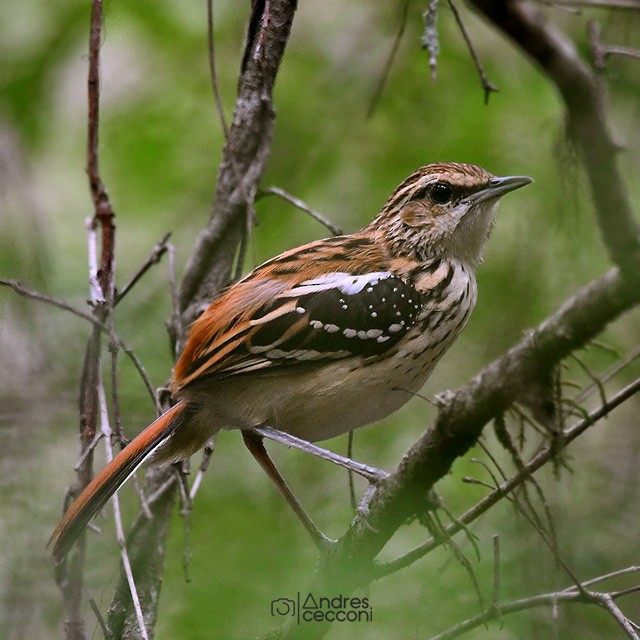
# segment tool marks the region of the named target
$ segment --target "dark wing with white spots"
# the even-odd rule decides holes
[[[183,386],[193,380],[212,375],[223,377],[261,369],[358,356],[368,357],[381,355],[398,343],[417,320],[421,307],[421,296],[411,284],[388,272],[377,272],[360,275],[336,272],[302,282],[281,292],[268,302],[257,307],[250,317],[225,340],[219,340],[193,361],[187,376],[183,380]],[[230,351],[221,356],[232,345]]]
[[[302,283],[292,288],[278,300],[262,309],[252,321],[255,330],[249,338],[250,351],[272,359],[291,358],[299,360],[312,360],[350,356],[368,356],[379,355],[397,343],[415,322],[420,310],[420,296],[412,286],[386,271],[357,276],[341,273],[335,273]],[[274,317],[270,316],[283,299],[296,298],[296,308]]]

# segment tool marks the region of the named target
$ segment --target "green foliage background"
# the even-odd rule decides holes
[[[459,386],[558,306],[562,300],[608,268],[582,172],[564,135],[563,104],[544,76],[507,41],[463,7],[463,16],[490,78],[500,89],[485,106],[477,75],[450,11],[443,5],[439,21],[441,46],[437,83],[429,80],[428,55],[420,49],[422,3],[410,3],[406,31],[377,109],[369,119],[365,116],[400,22],[399,2],[302,2],[276,88],[276,134],[264,186],[276,185],[300,197],[349,232],[367,223],[403,177],[432,160],[475,162],[500,175],[523,174],[534,176],[535,184],[506,198],[479,275],[480,301],[469,326],[424,389],[426,396]],[[117,274],[122,285],[165,231],[172,230],[179,271],[208,216],[223,142],[208,75],[204,2],[106,2],[102,60],[101,171],[117,214]],[[93,214],[85,173],[86,85],[89,2],[58,0],[5,0],[0,6],[0,277],[12,277],[81,306],[88,296],[85,219]],[[77,393],[87,326],[76,317],[0,292],[0,638],[43,638],[61,635],[61,603],[44,546],[57,517],[77,459]],[[183,576],[184,530],[176,513],[167,555],[157,638],[251,638],[278,625],[270,610],[271,600],[307,590],[315,561],[314,546],[242,446],[237,433],[220,436],[212,465],[195,503],[190,540],[190,583]],[[570,471],[540,473],[557,531],[562,556],[583,580],[638,562],[640,443],[637,400],[622,407],[569,450]],[[425,638],[479,611],[478,598],[466,571],[444,550],[371,587],[372,623],[334,625],[329,638]],[[492,599],[492,534],[500,534],[502,597],[515,598],[564,588],[571,583],[530,526],[505,502],[474,526],[481,557],[462,536],[457,541],[470,559],[486,600]],[[167,259],[144,279],[118,309],[118,330],[143,360],[155,385],[166,382],[172,364],[164,323],[170,312]],[[345,473],[295,452],[269,447],[307,510],[330,535],[339,536],[352,517]],[[525,612],[469,634],[474,638],[574,638],[618,637],[614,622],[597,609],[574,606]],[[615,131],[626,147],[621,156],[636,203],[640,201],[638,61],[611,58],[607,76]],[[385,422],[356,434],[356,458],[390,470],[436,414],[432,406],[418,398]],[[289,247],[327,234],[324,228],[273,196],[257,202],[258,223],[247,268]],[[231,117],[248,3],[216,2],[216,58],[227,118]],[[106,610],[117,575],[117,545],[108,519],[102,536],[91,536],[86,593]],[[585,19],[594,16],[604,20],[606,36],[616,43],[639,46],[638,14],[573,14],[548,10],[586,53]],[[121,361],[122,412],[128,433],[134,434],[150,421],[154,409],[129,362]],[[486,490],[461,482],[466,475],[491,480],[470,457],[485,457],[476,449],[439,488],[455,514],[482,498]],[[601,340],[622,354],[638,345],[640,318],[636,312],[615,323]],[[382,555],[389,559],[426,539],[426,530],[414,524],[402,529]],[[617,359],[608,349],[592,347],[579,355],[598,373]],[[564,372],[565,379],[586,385],[588,378],[573,360]],[[486,443],[509,470],[511,463],[487,430]],[[611,392],[639,371],[637,363],[606,387]],[[640,615],[640,600],[632,596],[621,604],[630,615]],[[123,492],[130,517],[136,508],[132,489]],[[528,452],[539,444],[539,437],[526,429]],[[344,453],[345,440],[327,443]]]

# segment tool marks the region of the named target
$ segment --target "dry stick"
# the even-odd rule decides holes
[[[348,484],[350,504],[353,511],[357,510],[357,502],[355,490],[355,478],[352,470],[348,470]],[[353,459],[354,438],[354,431],[352,430],[348,432],[347,439],[347,456],[349,459]]]
[[[618,55],[626,57],[630,57],[636,59],[640,59],[640,50],[622,46],[616,45],[602,45],[602,51],[605,56],[614,55]]]
[[[451,536],[461,530],[463,525],[467,525],[475,520],[501,499],[523,483],[536,471],[549,461],[557,452],[551,447],[547,446],[524,467],[524,469],[502,483],[491,493],[463,514],[456,522],[446,527],[446,535]],[[640,379],[637,379],[618,393],[605,404],[591,412],[588,417],[580,421],[564,432],[562,441],[563,449],[587,429],[618,406],[640,391]],[[403,556],[378,567],[376,574],[377,579],[397,571],[410,565],[440,545],[441,541],[431,539]]]
[[[115,236],[114,215],[103,184],[100,178],[98,164],[99,134],[100,54],[102,20],[102,0],[92,0],[89,51],[88,82],[87,86],[88,112],[87,171],[91,195],[94,205],[94,216],[92,225],[89,230],[90,264],[95,262],[94,242],[96,226],[102,230],[100,266],[91,269],[90,277],[91,297],[94,303],[94,316],[102,325],[113,309],[114,281],[114,248]],[[83,450],[90,446],[96,432],[99,408],[97,395],[100,373],[101,329],[94,325],[86,348],[84,368],[81,382],[80,419],[80,442]],[[58,577],[67,578],[62,589],[67,615],[71,614],[73,626],[66,629],[68,638],[84,637],[84,633],[78,633],[79,608],[84,572],[85,538],[81,537],[76,553],[72,553],[71,561],[62,563],[57,570]],[[93,455],[87,455],[79,472],[80,489],[87,485],[92,475]]]
[[[373,115],[381,96],[388,78],[393,62],[395,58],[403,35],[406,27],[409,3],[409,0],[401,0],[402,3],[400,23],[390,52],[381,75],[374,90],[366,115],[367,119]]]
[[[203,449],[203,455],[202,460],[191,487],[189,494],[190,501],[193,501],[198,491],[205,474],[209,466],[211,458],[214,452],[215,444],[215,435],[208,440]]]
[[[489,97],[491,92],[499,92],[499,90],[494,84],[490,82],[469,35],[456,5],[453,0],[449,0],[449,5],[454,15],[457,24],[461,32],[480,78],[481,85],[485,93],[485,105],[488,104]]]
[[[606,45],[602,43],[601,36],[601,28],[599,23],[593,19],[588,22],[588,29],[589,41],[594,67],[600,71],[606,69],[606,60],[609,55],[620,55],[640,59],[640,51],[626,47],[613,45]]]
[[[132,600],[136,613],[138,627],[143,640],[149,640],[129,557],[127,552],[118,495],[114,494],[112,498],[116,536],[121,552],[121,559]],[[107,463],[113,459],[113,449],[111,439],[112,431],[110,427],[102,371],[102,359],[99,352],[96,355],[97,374],[96,387],[99,407],[100,425],[105,443],[105,454]],[[97,248],[97,237],[92,231],[96,227],[88,225],[89,249],[88,247],[90,279],[92,283],[96,283],[98,279]],[[111,376],[114,410],[119,413],[119,404],[117,396],[116,361],[116,351],[112,349],[112,365]],[[115,343],[115,330],[113,326],[113,308],[111,304],[107,309],[108,315],[107,319],[111,336],[111,345]],[[92,286],[92,295],[101,296],[101,287]],[[97,297],[92,299],[95,308],[100,308],[100,299]],[[122,443],[121,433],[119,439]]]
[[[432,637],[430,640],[451,640],[460,636],[468,631],[503,615],[542,606],[555,605],[559,603],[569,603],[598,604],[610,612],[631,640],[638,640],[638,636],[634,631],[630,622],[620,611],[613,601],[624,594],[610,593],[587,592],[586,595],[577,591],[564,590],[559,592],[544,594],[503,603],[496,604],[491,608],[473,618],[466,620],[442,633]]]
[[[114,306],[118,304],[153,265],[158,263],[164,254],[168,249],[168,242],[172,233],[168,231],[153,248],[148,258],[132,277],[115,296]]]
[[[337,236],[343,233],[342,229],[334,224],[327,218],[312,208],[303,201],[282,189],[278,187],[272,186],[265,189],[260,189],[256,196],[256,199],[270,195],[276,195],[297,208],[309,214],[315,220],[324,226],[333,234]]]
[[[229,131],[225,115],[219,86],[215,61],[214,33],[213,0],[207,0],[207,24],[208,46],[208,57],[210,74],[218,116],[223,132],[225,140],[227,140]]]
[[[91,21],[89,44],[88,93],[88,118],[87,169],[91,194],[94,204],[94,227],[100,225],[102,233],[102,245],[100,269],[96,276],[100,284],[98,292],[90,273],[91,297],[97,302],[94,307],[94,317],[103,324],[113,302],[113,252],[114,236],[113,213],[98,173],[99,81],[99,69],[102,16],[102,0],[92,0]],[[98,412],[97,399],[97,386],[100,366],[101,330],[94,325],[86,349],[80,388],[80,441],[83,452],[92,443],[97,429]],[[70,559],[56,567],[57,580],[62,590],[66,615],[65,634],[69,640],[84,638],[84,623],[80,616],[86,545],[85,539],[82,535]],[[93,476],[93,457],[90,453],[85,457],[78,474],[78,488],[83,489]]]
[[[104,323],[97,319],[92,315],[81,310],[64,301],[31,289],[18,280],[0,278],[0,285],[12,288],[14,292],[20,296],[25,298],[43,302],[67,311],[98,327],[104,332],[108,332],[108,329]]]
[[[179,354],[178,347],[184,343],[184,332],[181,320],[181,315],[179,305],[179,296],[176,276],[175,253],[175,247],[171,243],[168,247],[168,278],[172,307],[171,317],[167,323],[169,335],[173,350],[174,359],[177,359]]]
[[[605,384],[620,371],[638,358],[640,357],[640,347],[637,347],[631,351],[619,360],[603,374],[598,377],[601,384]],[[574,400],[578,404],[584,401],[599,386],[594,383],[584,388]]]
[[[275,441],[336,464],[350,470],[366,479],[371,483],[376,483],[387,478],[389,474],[384,471],[371,466],[345,457],[285,432],[280,431],[270,427],[255,427],[250,430],[265,438],[270,439]]]
[[[439,0],[430,0],[427,9],[423,14],[424,28],[422,39],[422,45],[423,49],[427,49],[429,53],[429,64],[431,72],[431,80],[435,83],[437,76],[437,60],[440,50],[438,28],[437,30],[438,8],[438,4]]]

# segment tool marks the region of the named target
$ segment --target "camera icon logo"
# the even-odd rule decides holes
[[[275,599],[271,602],[271,615],[275,617],[276,616],[280,616],[284,617],[289,616],[295,616],[295,609],[296,605],[295,601],[285,597],[281,598]]]

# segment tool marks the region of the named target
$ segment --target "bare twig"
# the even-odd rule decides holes
[[[93,263],[94,239],[91,231],[89,244],[91,296],[94,306],[94,317],[102,325],[113,309],[114,283],[114,250],[115,234],[114,215],[104,186],[100,178],[98,162],[99,136],[100,52],[102,30],[102,0],[92,0],[89,46],[87,171],[91,195],[94,205],[93,229],[99,226],[102,236],[99,268]],[[97,429],[98,413],[98,403],[97,392],[100,374],[101,328],[94,325],[86,347],[84,365],[81,382],[80,405],[80,440],[82,451],[91,446]],[[84,559],[86,543],[82,535],[70,560],[56,567],[57,580],[61,588],[68,622],[65,631],[69,640],[84,637],[83,622],[80,617],[80,607],[84,577]],[[85,457],[79,470],[75,489],[80,490],[88,484],[92,475],[93,457],[91,453]],[[94,282],[99,282],[99,290],[94,286]]]
[[[357,510],[357,501],[355,491],[355,479],[353,470],[348,470],[348,484],[350,504],[353,511]],[[353,459],[354,437],[354,431],[349,431],[347,437],[347,458]]]
[[[211,80],[218,117],[226,141],[229,133],[220,91],[215,61],[214,19],[213,0],[207,0],[207,21],[208,51],[209,67]]]
[[[115,297],[114,305],[118,304],[153,265],[158,263],[168,248],[167,245],[171,235],[171,232],[167,232],[153,248],[148,258],[138,270],[124,286],[118,292]]]
[[[297,449],[304,452],[328,461],[352,471],[363,477],[372,483],[378,482],[388,477],[388,473],[384,471],[362,463],[355,461],[323,448],[285,432],[279,431],[269,427],[254,427],[252,431],[263,437]]]
[[[581,592],[573,587],[562,591],[544,594],[507,602],[495,603],[492,607],[478,615],[463,622],[431,638],[431,640],[452,640],[475,628],[504,615],[537,607],[553,605],[563,603],[597,604],[609,611],[616,621],[625,632],[627,636],[633,640],[638,640],[638,636],[635,632],[629,620],[622,613],[614,601],[622,595],[615,593],[604,593],[589,591]],[[599,581],[600,577],[593,580]]]
[[[389,75],[393,62],[395,58],[403,35],[406,27],[409,2],[408,0],[400,0],[401,4],[399,25],[388,57],[382,72],[376,84],[367,112],[367,118],[371,117],[374,113],[383,91]]]
[[[199,489],[200,485],[209,466],[211,458],[214,452],[215,444],[215,437],[211,437],[203,449],[203,456],[199,467],[191,487],[189,495],[191,501],[193,501]]]
[[[43,302],[69,312],[100,328],[103,332],[108,332],[108,328],[99,320],[92,315],[77,308],[64,301],[31,289],[18,280],[0,278],[0,285],[10,287],[14,292],[23,297],[38,301]]]
[[[484,92],[484,99],[486,105],[488,103],[491,92],[499,92],[499,90],[488,78],[468,32],[467,31],[461,16],[457,7],[453,0],[449,0],[449,5],[454,15],[457,24],[461,32],[480,78],[482,88]]]
[[[300,199],[290,194],[284,190],[278,187],[273,186],[261,190],[257,193],[256,198],[272,195],[276,195],[297,208],[309,214],[314,219],[319,222],[329,230],[333,235],[340,235],[343,233],[341,229],[335,225],[327,218],[312,208]]]
[[[623,369],[640,357],[640,346],[632,350],[621,358],[611,367],[604,373],[598,376],[599,381],[602,385],[610,380]],[[593,383],[582,390],[575,399],[575,403],[581,403],[594,391],[599,388],[597,384]]]

